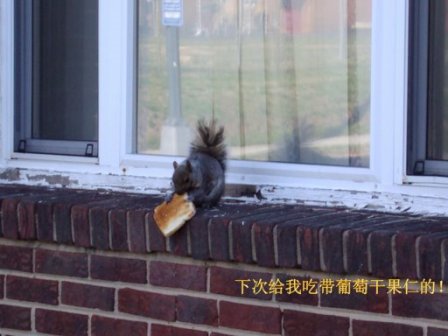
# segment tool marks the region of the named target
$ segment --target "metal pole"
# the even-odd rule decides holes
[[[166,26],[167,39],[166,44],[168,77],[169,99],[169,112],[167,120],[167,124],[172,125],[183,125],[182,115],[181,92],[181,77],[180,68],[179,45],[179,28],[174,26]]]
[[[347,16],[347,0],[339,0],[339,59],[342,60],[346,59],[347,55],[347,27],[348,23]]]

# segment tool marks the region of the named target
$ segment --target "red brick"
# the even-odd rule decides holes
[[[392,296],[392,315],[411,317],[424,318],[448,321],[448,294],[437,294],[420,294],[398,295]]]
[[[369,236],[370,240],[372,273],[378,277],[385,278],[389,278],[393,277],[393,266],[392,243],[392,239],[395,232],[393,231],[373,231]]]
[[[0,305],[0,328],[4,328],[20,330],[24,330],[28,331],[31,330],[31,309],[27,308],[19,307],[8,305]]]
[[[253,240],[255,245],[256,259],[258,265],[266,267],[274,267],[278,264],[281,265],[283,261],[280,259],[285,257],[282,253],[282,246],[276,244],[278,237],[279,228],[280,230],[280,238],[282,232],[280,228],[284,226],[286,222],[292,219],[295,221],[308,215],[310,211],[305,212],[303,207],[288,206],[278,211],[276,211],[256,221],[253,227]],[[292,253],[290,256],[286,256],[287,260],[294,259],[294,263],[293,268],[297,263],[297,249],[296,230],[291,233],[294,240],[293,244],[288,246],[293,246],[294,250],[287,251]],[[277,261],[274,254],[278,253]]]
[[[211,336],[230,336],[232,335],[221,333],[212,332],[210,335]]]
[[[7,298],[17,300],[35,302],[56,305],[58,304],[58,282],[56,281],[28,278],[13,276],[7,276],[6,281],[6,294]]]
[[[92,336],[107,336],[111,335],[118,336],[146,336],[147,334],[148,327],[147,323],[134,321],[123,320],[103,317],[94,315],[92,318]]]
[[[66,198],[62,199],[57,199],[57,203],[54,204],[54,218],[56,230],[56,234],[57,242],[62,243],[69,244],[73,243],[73,237],[77,238],[77,242],[84,245],[91,242],[90,237],[90,233],[86,231],[89,224],[89,222],[85,220],[87,208],[106,203],[112,198],[115,200],[119,199],[120,194],[92,192],[70,192]],[[72,232],[72,208],[81,209],[81,218],[85,218],[79,222],[80,226],[76,226],[74,232]]]
[[[231,233],[232,237],[233,256],[233,260],[238,262],[245,263],[254,263],[252,252],[252,227],[254,223],[253,219],[262,218],[255,216],[248,216],[248,217],[236,219],[232,220],[230,228]]]
[[[0,245],[0,269],[4,269],[21,271],[26,272],[32,272],[32,249],[30,248],[18,247],[14,246]]]
[[[50,203],[37,202],[36,205],[36,222],[37,240],[45,242],[53,242],[54,240],[53,214],[53,205]]]
[[[61,300],[63,304],[89,308],[94,308],[109,311],[114,311],[114,299],[115,289],[111,288],[67,282],[63,281],[62,284],[62,289]]]
[[[56,240],[58,243],[71,244],[73,243],[71,221],[71,204],[67,203],[56,203],[53,208],[54,214],[54,220],[56,232]]]
[[[102,250],[110,250],[109,233],[108,210],[104,208],[96,207],[90,209],[89,216],[92,232],[91,242],[93,247]]]
[[[442,280],[442,244],[444,240],[448,237],[447,229],[445,227],[445,232],[434,233],[426,235],[421,236],[418,242],[418,256],[419,260],[420,274],[421,278],[427,279]]]
[[[152,285],[175,288],[180,288],[199,291],[206,291],[206,268],[202,266],[188,265],[158,261],[152,261],[150,264],[150,282]]]
[[[298,262],[297,251],[297,231],[298,225],[293,222],[291,223],[284,223],[277,227],[277,233],[276,238],[277,240],[278,266],[283,267],[293,268],[297,266]]]
[[[37,273],[45,273],[50,274],[71,276],[84,278],[88,276],[88,260],[87,254],[81,253],[77,253],[40,249],[36,249],[35,256],[35,263],[36,261],[35,269]]]
[[[211,259],[218,261],[230,261],[229,242],[229,233],[230,221],[234,218],[242,217],[242,209],[246,216],[251,212],[248,210],[257,207],[256,205],[244,206],[232,204],[232,205],[221,203],[211,211],[202,212],[199,216],[197,215],[189,222],[190,236],[196,239],[191,239],[191,254],[193,258],[203,260]]]
[[[436,243],[431,241],[431,245],[429,249],[425,249],[425,244],[422,244],[417,248],[415,241],[418,235],[424,232],[431,231],[431,225],[429,226],[412,218],[408,218],[403,222],[397,222],[394,229],[388,227],[381,231],[376,230],[370,234],[370,238],[372,270],[373,274],[383,278],[387,277],[391,278],[393,273],[392,266],[393,260],[392,253],[392,249],[387,245],[395,243],[394,247],[397,276],[402,278],[406,277],[411,278],[416,278],[417,274],[417,264],[420,264],[420,273],[423,278],[429,278],[436,279],[435,274],[437,274],[437,279],[440,279],[441,273],[441,259],[440,242]],[[436,265],[436,273],[432,273],[429,277],[424,271],[430,266]],[[400,238],[404,235],[414,235],[414,243],[411,238],[403,243]],[[421,244],[425,241],[424,237],[421,237]],[[417,250],[420,250],[420,255],[417,255]],[[437,253],[433,250],[437,248]],[[435,263],[431,262],[434,258]],[[429,260],[425,257],[429,256]],[[404,259],[408,259],[404,263]]]
[[[260,246],[258,252],[260,252],[261,264],[273,265],[274,259],[272,226],[262,233],[257,235],[253,229],[254,224],[261,221],[274,219],[281,215],[288,207],[276,205],[272,206],[260,206],[245,214],[232,218],[230,229],[232,236],[233,259],[238,262],[249,263],[255,262],[253,254],[253,248],[252,243],[258,244],[267,243],[266,252],[263,251]],[[252,237],[253,230],[254,232],[254,237]]]
[[[427,217],[422,217],[417,220],[413,219],[408,225],[411,230],[402,230],[395,235],[394,238],[396,257],[396,265],[397,273],[400,277],[413,279],[417,278],[418,273],[417,266],[417,260],[419,257],[417,254],[418,249],[416,244],[418,237],[434,231],[446,231],[447,227],[438,221]],[[440,256],[437,261],[440,266]]]
[[[55,204],[61,204],[65,202],[73,202],[74,197],[79,197],[84,194],[83,198],[92,197],[90,192],[85,192],[60,189],[51,190],[51,194],[46,197],[39,197],[35,205],[36,224],[37,230],[37,236],[39,241],[47,241],[51,242],[54,241],[57,234],[59,239],[64,238],[68,244],[71,242],[71,230],[68,226],[70,220],[68,211],[64,213],[68,216],[63,222],[65,226],[61,226],[61,212],[55,213]],[[64,209],[70,210],[68,204],[63,204]],[[57,225],[54,222],[55,216],[58,220]],[[63,230],[65,230],[63,237],[61,235]],[[58,231],[56,235],[55,229]]]
[[[200,260],[206,260],[210,259],[209,242],[209,229],[210,215],[202,212],[199,216],[197,215],[192,218],[188,224],[191,238],[192,236],[195,239],[191,239],[191,254],[192,258]]]
[[[320,242],[319,242],[322,253],[321,259],[322,263],[322,269],[330,273],[337,273],[339,274],[344,272],[344,259],[343,255],[344,251],[344,241],[343,243],[344,232],[355,229],[361,229],[375,224],[379,218],[384,217],[384,214],[368,213],[359,213],[360,216],[353,217],[348,220],[338,224],[325,227],[320,231]]]
[[[294,336],[298,335],[303,336],[329,335],[336,336],[348,336],[349,332],[349,319],[344,317],[340,317],[295,311],[285,310],[283,320],[283,327],[285,332],[284,336]]]
[[[179,229],[176,233],[168,238],[168,243],[170,248],[170,252],[173,254],[180,256],[188,256],[189,254],[188,248],[189,234],[189,225],[185,225]]]
[[[39,332],[55,335],[74,336],[80,336],[87,335],[88,327],[88,316],[85,315],[40,309],[36,309],[35,316],[35,320],[36,330]]]
[[[381,216],[376,219],[371,220],[368,227],[351,229],[345,231],[343,235],[344,239],[345,255],[347,259],[346,272],[350,274],[368,274],[368,236],[372,231],[387,228],[399,227],[404,223],[409,224],[409,219],[394,215],[384,215],[386,216]],[[377,256],[381,258],[381,255]],[[376,259],[374,260],[381,261]]]
[[[443,259],[442,270],[443,270],[442,279],[444,282],[448,281],[448,240],[444,240],[442,244],[442,257],[443,255],[442,261]]]
[[[238,297],[253,298],[268,300],[272,299],[272,295],[263,293],[255,294],[252,289],[253,285],[253,280],[261,280],[268,283],[272,278],[272,274],[268,273],[256,272],[218,267],[212,266],[214,267],[210,267],[210,292],[212,293]],[[243,288],[244,294],[241,293],[241,282],[236,280],[250,280],[246,284],[250,287],[246,289]]]
[[[10,239],[18,239],[18,224],[17,211],[17,207],[19,200],[17,199],[4,199],[1,204],[3,233],[3,236]]]
[[[4,276],[2,275],[0,275],[0,299],[4,297]]]
[[[367,294],[356,293],[352,290],[351,294],[347,295],[337,293],[339,292],[336,286],[332,294],[321,294],[321,306],[327,307],[342,308],[377,313],[388,313],[388,297],[386,288],[379,288],[378,294],[376,294],[375,289],[371,287]]]
[[[290,214],[285,216],[281,223],[277,227],[276,231],[277,247],[278,261],[277,259],[278,266],[292,268],[296,267],[298,263],[297,250],[298,228],[300,224],[300,219],[308,217],[315,217],[324,215],[328,212],[335,211],[332,209],[324,208],[313,208],[302,206],[298,207],[295,207],[293,212]]]
[[[353,327],[353,336],[378,336],[376,335],[389,336],[403,335],[410,336],[423,336],[423,329],[420,327],[412,326],[401,324],[381,322],[365,321],[354,320],[352,323]]]
[[[144,253],[147,251],[146,242],[146,238],[147,236],[145,228],[145,219],[146,211],[141,209],[136,210],[132,210],[127,213],[127,222],[129,233],[129,251],[136,253]]]
[[[120,289],[118,293],[118,310],[122,312],[162,320],[171,321],[175,321],[176,305],[176,298],[172,296],[150,292],[145,292],[137,290],[125,288],[126,289]]]
[[[75,246],[86,247],[91,247],[90,235],[89,212],[89,207],[85,204],[81,204],[79,205],[74,205],[71,210],[71,217],[73,232],[73,238]]]
[[[212,260],[221,261],[230,261],[229,242],[229,232],[230,222],[229,218],[223,217],[219,217],[215,218],[212,218],[209,227],[209,235],[210,243],[209,241],[210,251],[210,256]]]
[[[149,239],[149,250],[152,252],[165,252],[166,250],[166,239],[161,232],[154,220],[153,216],[153,212],[149,212],[151,213],[147,213],[145,219],[147,231]]]
[[[193,330],[184,328],[180,328],[174,327],[155,324],[151,324],[151,336],[208,336],[208,333],[203,331]]]
[[[109,213],[109,224],[111,235],[111,249],[115,251],[129,251],[128,242],[126,221],[126,211],[123,209],[112,209]]]
[[[177,319],[179,321],[197,324],[202,324],[214,326],[218,326],[218,319],[217,302],[216,300],[199,298],[181,295],[177,297],[176,303],[176,307]]]
[[[363,231],[357,230],[348,230],[343,233],[343,239],[345,251],[344,252],[347,259],[347,263],[345,271],[350,274],[368,274],[368,246],[367,240],[368,236]]]
[[[128,251],[128,231],[126,225],[126,209],[129,207],[134,207],[138,199],[130,195],[114,193],[110,193],[107,197],[101,199],[87,204],[90,208],[89,212],[89,216],[91,231],[91,242],[93,247],[98,249],[107,250],[112,249],[118,251]]]
[[[134,283],[147,283],[147,272],[146,261],[137,259],[111,257],[92,255],[91,258],[91,277],[95,279],[114,281],[120,281]]]
[[[274,238],[274,229],[277,224],[283,219],[277,219],[268,221],[263,219],[255,222],[253,226],[253,230],[254,240],[256,255],[257,265],[265,267],[275,267],[276,265],[275,257]]]
[[[302,268],[306,270],[313,270],[320,271],[320,254],[319,249],[318,234],[315,229],[309,227],[305,227],[299,226],[297,233],[300,242],[301,264]]]
[[[276,301],[292,303],[296,304],[317,306],[319,298],[317,294],[313,294],[306,291],[302,291],[302,288],[300,286],[297,290],[301,294],[295,293],[288,293],[287,289],[288,287],[288,281],[298,280],[301,285],[305,281],[310,281],[311,278],[307,277],[302,277],[292,276],[285,274],[278,274],[277,277],[281,283],[285,285],[283,288],[283,293],[276,295]],[[316,278],[312,280],[318,281]]]
[[[17,208],[18,224],[18,231],[20,239],[30,240],[34,240],[36,237],[35,214],[35,203],[32,201],[25,201],[19,201]]]
[[[427,336],[448,336],[448,329],[431,328],[431,326],[428,330]]]
[[[247,206],[235,208],[240,210],[241,212],[230,217],[232,222],[228,226],[232,239],[232,249],[231,253],[235,261],[246,263],[251,263],[255,262],[252,253],[252,228],[255,222],[259,220],[263,220],[266,216],[270,217],[274,216],[273,212],[282,208],[278,206],[268,206],[264,205],[253,208]],[[228,244],[228,239],[218,236],[218,244]],[[211,229],[216,224],[211,223]],[[225,231],[221,231],[220,234],[225,234]],[[269,243],[270,247],[272,247],[273,243]],[[273,254],[271,249],[271,253],[268,252],[269,255]],[[231,213],[235,213],[233,209]]]
[[[325,261],[327,265],[332,265],[331,268],[338,268],[337,264],[342,260],[342,243],[339,248],[323,254],[320,254],[325,250],[329,250],[325,245],[321,246],[321,237],[320,233],[330,229],[334,226],[337,227],[345,224],[364,219],[367,215],[349,211],[347,212],[335,211],[331,212],[315,217],[309,217],[300,219],[300,226],[298,230],[298,233],[300,241],[301,265],[303,269],[317,271],[323,270],[320,267],[325,265]],[[335,256],[331,259],[327,258],[334,252]],[[323,265],[321,265],[321,258],[324,261]]]
[[[248,330],[258,332],[277,334],[281,333],[281,314],[280,309],[276,308],[255,306],[221,301],[219,310],[220,314],[220,325],[226,327],[237,329]]]
[[[393,237],[396,254],[396,263],[397,275],[404,278],[415,279],[417,278],[418,271],[417,270],[417,260],[416,241],[420,233],[414,233],[400,232]]]

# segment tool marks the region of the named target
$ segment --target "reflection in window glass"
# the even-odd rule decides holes
[[[38,139],[98,141],[98,1],[86,0],[41,0],[33,2],[33,93],[33,116],[32,137]]]
[[[428,98],[428,114],[427,137],[427,159],[432,160],[448,160],[448,76],[448,36],[447,32],[448,28],[448,0],[429,1],[430,8],[429,51],[430,58],[429,67]]]
[[[216,118],[225,125],[227,142],[231,158],[236,159],[368,167],[369,161],[370,69],[371,0],[284,0],[280,1],[258,0],[184,0],[184,24],[179,30],[180,75],[182,115],[175,123],[168,118],[169,98],[166,39],[167,31],[161,23],[161,0],[140,0],[138,7],[138,73],[137,152],[148,154],[173,154],[163,144],[167,135],[163,130],[167,123],[193,127],[198,118]],[[176,137],[171,135],[171,141],[175,143]],[[182,135],[180,141],[186,142]]]

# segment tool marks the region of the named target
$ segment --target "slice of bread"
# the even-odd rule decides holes
[[[154,219],[159,228],[165,237],[169,237],[173,234],[183,226],[187,220],[191,219],[195,214],[196,210],[194,204],[190,201],[188,201],[188,196],[186,193],[182,195],[175,194],[170,202],[168,204],[166,201],[159,205],[154,209]]]

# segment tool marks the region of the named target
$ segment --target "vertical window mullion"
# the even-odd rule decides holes
[[[132,150],[132,139],[133,109],[134,75],[132,71],[134,62],[134,44],[133,29],[134,1],[110,0],[99,0],[99,143],[99,165],[119,169],[121,157]]]
[[[372,1],[373,11],[372,38],[371,97],[371,165],[372,171],[381,185],[390,186],[396,183],[401,184],[404,173],[405,141],[405,132],[407,83],[405,79],[407,75],[406,67],[408,54],[407,49],[407,22],[408,0],[376,0]]]

